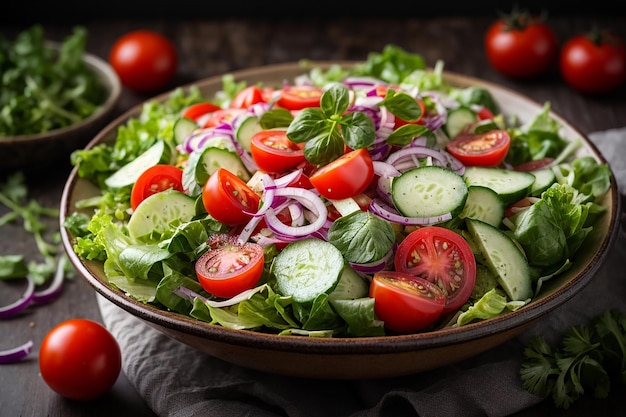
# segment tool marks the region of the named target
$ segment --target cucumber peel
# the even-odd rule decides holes
[[[308,238],[288,244],[274,259],[270,270],[275,277],[278,292],[286,296],[291,296],[295,302],[306,303],[314,301],[319,295],[331,293],[336,287],[344,269],[345,262],[341,253],[336,247],[329,242],[313,238]]]

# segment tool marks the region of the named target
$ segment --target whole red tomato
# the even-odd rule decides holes
[[[485,51],[490,64],[498,71],[508,77],[522,79],[536,77],[548,71],[557,61],[559,44],[551,27],[541,18],[535,17],[525,12],[515,12],[496,21],[489,27],[484,40]]]
[[[626,48],[623,41],[615,35],[605,31],[594,30],[587,34],[574,36],[563,45],[560,56],[560,68],[562,76],[569,86],[581,92],[590,94],[605,93],[617,88],[626,81]]]
[[[42,378],[52,390],[66,398],[76,400],[90,400],[99,397],[109,390],[115,383],[121,370],[122,357],[119,345],[111,333],[100,323],[86,319],[71,319],[60,323],[51,329],[44,338],[41,345],[39,355],[39,365]]]
[[[175,74],[177,68],[178,58],[176,50],[172,42],[161,34],[148,30],[137,30],[126,34],[117,39],[109,52],[109,61],[120,78],[123,85],[137,92],[144,93],[150,93],[155,92],[167,86]]]

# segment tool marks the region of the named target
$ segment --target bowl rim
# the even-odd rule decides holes
[[[121,80],[113,68],[103,59],[91,53],[85,51],[82,55],[83,60],[90,70],[94,72],[107,93],[106,99],[95,112],[78,122],[71,125],[41,133],[9,136],[0,136],[0,145],[4,143],[10,144],[32,142],[56,136],[61,136],[88,126],[94,121],[109,114],[117,104],[121,96],[122,90]],[[62,43],[46,40],[44,44],[58,50]]]
[[[110,287],[91,272],[89,262],[84,261],[73,251],[71,237],[63,225],[63,219],[74,210],[70,205],[72,192],[79,180],[76,166],[71,172],[63,190],[60,209],[61,231],[63,245],[71,262],[82,277],[98,293],[119,307],[146,321],[150,325],[197,336],[207,340],[248,347],[257,347],[277,351],[294,351],[329,355],[346,354],[366,355],[383,353],[388,354],[428,349],[465,343],[504,332],[515,332],[516,328],[527,327],[570,299],[590,282],[597,271],[602,265],[619,232],[619,217],[621,201],[615,177],[611,171],[611,186],[607,194],[610,199],[610,218],[608,222],[609,233],[603,236],[598,250],[579,273],[565,284],[558,294],[551,294],[533,301],[519,310],[508,312],[500,316],[458,327],[448,327],[428,332],[403,335],[389,335],[368,337],[314,338],[273,334],[249,330],[236,330],[200,321],[187,316],[163,310],[137,301]],[[528,103],[540,108],[542,104],[510,88],[474,77],[444,70],[444,77],[454,82],[480,84],[490,89],[498,89],[512,94]],[[260,71],[267,74],[289,70],[307,71],[297,61],[229,71],[237,79],[245,79],[251,75],[258,76]],[[111,129],[140,112],[144,102],[129,109],[113,121],[89,142],[85,148],[91,148],[101,141]],[[586,146],[600,162],[608,163],[598,149],[580,129],[557,113],[551,111],[551,115],[581,136]],[[184,89],[191,87],[220,82],[222,75],[217,75],[180,86]],[[351,65],[358,61],[314,61],[314,66]],[[172,91],[168,91],[146,100],[164,100]]]

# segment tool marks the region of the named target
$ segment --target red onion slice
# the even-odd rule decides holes
[[[11,349],[5,350],[0,351],[0,364],[5,364],[14,363],[20,360],[29,355],[32,350],[34,343],[31,341],[27,341],[27,342],[17,347]]]
[[[27,287],[24,292],[20,299],[6,306],[0,307],[0,318],[6,318],[14,315],[23,310],[29,306],[33,299],[34,295],[35,284],[32,278],[27,277]]]
[[[36,303],[47,303],[52,301],[58,297],[61,293],[63,287],[64,277],[64,267],[68,259],[63,257],[58,261],[56,270],[52,281],[46,289],[39,291],[34,292],[33,296],[32,301]]]
[[[398,213],[396,209],[383,202],[383,201],[377,198],[371,201],[369,208],[371,213],[391,222],[405,226],[412,225],[420,225],[422,226],[438,224],[452,219],[452,213],[447,213],[442,215],[430,217],[407,217]]]

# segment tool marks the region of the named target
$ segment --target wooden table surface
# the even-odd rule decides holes
[[[325,60],[363,60],[369,51],[380,51],[389,42],[422,55],[431,66],[439,59],[445,60],[445,69],[485,79],[513,88],[539,102],[550,101],[552,109],[580,128],[585,133],[626,126],[626,85],[613,93],[600,97],[590,97],[579,94],[566,86],[556,70],[539,79],[524,82],[509,80],[495,72],[487,63],[482,42],[487,26],[496,17],[495,13],[468,18],[449,16],[398,18],[382,18],[368,17],[357,19],[339,18],[328,20],[318,18],[307,20],[234,18],[218,19],[205,18],[168,21],[164,19],[92,20],[85,24],[89,34],[88,51],[106,59],[109,50],[116,38],[133,29],[147,28],[159,31],[173,40],[179,52],[179,66],[176,78],[169,88],[233,70],[282,62],[294,62],[302,58]],[[0,350],[14,347],[31,339],[36,346],[30,356],[22,362],[0,366],[0,416],[61,416],[65,417],[126,415],[141,416],[153,415],[122,373],[113,389],[102,398],[91,402],[75,402],[64,399],[52,392],[43,382],[38,369],[38,348],[47,331],[60,321],[77,317],[83,317],[101,321],[94,291],[81,277],[67,281],[62,296],[51,304],[30,309],[15,317],[0,321]],[[28,173],[29,195],[45,206],[58,206],[63,187],[71,168],[67,159],[55,163],[44,171]],[[607,400],[582,399],[570,411],[557,410],[547,401],[515,416],[586,416],[592,413],[605,416],[625,416],[623,400],[617,391]],[[588,29],[594,24],[613,29],[626,40],[626,18],[605,15],[596,17],[553,17],[550,21],[561,43],[569,36]],[[0,254],[21,253],[34,258],[37,253],[32,239],[19,224],[5,226],[0,231]],[[60,40],[70,33],[73,23],[49,21],[44,26],[49,39]],[[137,94],[125,89],[117,110],[118,114],[152,96]],[[0,303],[7,304],[19,295],[19,287],[0,283]],[[17,24],[3,24],[0,33],[11,38],[29,25],[24,22]],[[6,211],[2,205],[0,215]]]

